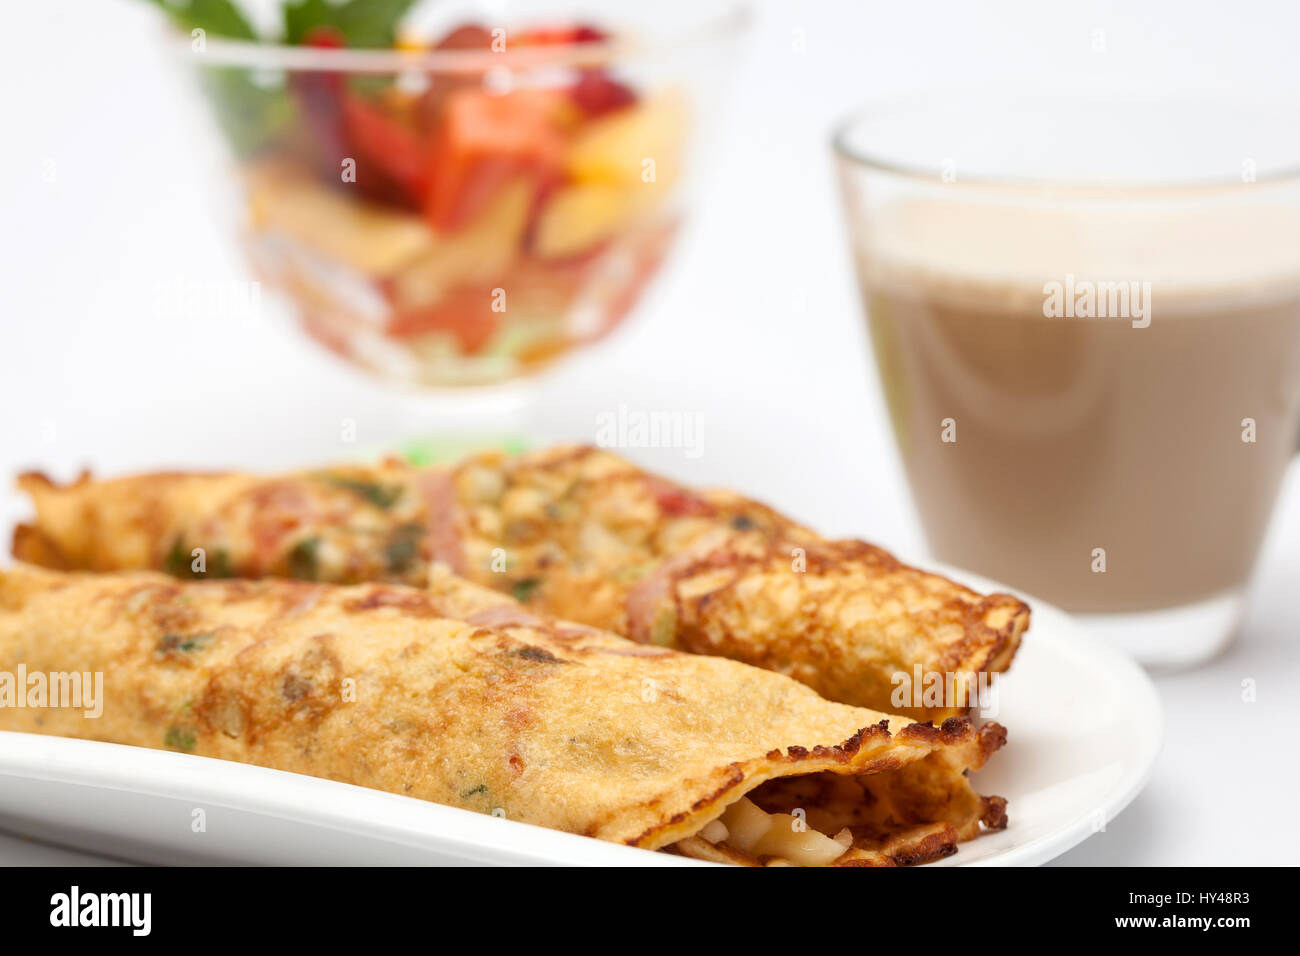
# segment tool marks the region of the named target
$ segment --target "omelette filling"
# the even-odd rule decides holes
[[[699,837],[716,846],[722,845],[759,860],[770,858],[784,861],[797,866],[828,866],[853,847],[854,838],[850,827],[843,827],[832,837],[809,827],[803,817],[785,813],[769,813],[755,804],[746,796],[728,807],[722,816],[712,821],[701,830]]]
[[[920,863],[952,854],[958,841],[977,835],[981,821],[996,828],[1002,804],[991,805],[969,788],[963,775],[944,775],[936,754],[902,768],[880,773],[854,775],[825,772],[771,779],[730,804],[691,838],[678,842],[675,849],[687,856],[752,865],[824,866],[849,863],[886,865]]]

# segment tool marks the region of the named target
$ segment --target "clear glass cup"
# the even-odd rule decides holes
[[[906,473],[930,548],[939,560],[969,568],[1075,612],[1150,665],[1182,666],[1208,659],[1230,640],[1283,473],[1295,452],[1300,420],[1300,127],[1296,103],[1027,97],[992,102],[948,96],[873,105],[841,124],[834,141],[847,223],[878,371]]]
[[[422,33],[443,39],[436,47],[382,50],[276,45],[184,36],[181,55],[192,65],[233,153],[244,205],[243,240],[258,278],[289,297],[301,328],[316,342],[354,365],[394,382],[437,388],[501,385],[530,376],[609,333],[624,321],[664,259],[691,200],[698,159],[717,117],[732,52],[748,16],[738,4],[705,0],[617,10],[608,20],[590,19],[572,4],[528,2],[509,5],[510,16],[466,28],[464,7]]]

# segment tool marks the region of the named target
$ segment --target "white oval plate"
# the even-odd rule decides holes
[[[310,865],[468,864],[693,865],[690,861],[322,779],[183,754],[63,738],[0,732],[0,828],[142,862]],[[1155,689],[1137,664],[1085,632],[1062,611],[1032,599],[1033,623],[1010,672],[999,680],[997,720],[1009,728],[1009,744],[975,778],[978,791],[1008,798],[1008,829],[962,845],[958,853],[936,865],[1038,865],[1062,853],[1105,826],[1141,789],[1159,751],[1163,721]],[[963,572],[946,568],[944,572],[982,591],[1011,590]]]

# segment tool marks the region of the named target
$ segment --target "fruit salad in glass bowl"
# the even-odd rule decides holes
[[[698,136],[726,71],[725,46],[742,26],[743,10],[722,4],[711,19],[701,19],[694,3],[694,22],[663,38],[551,13],[524,23],[445,22],[421,25],[410,2],[300,0],[285,6],[276,42],[265,42],[228,0],[194,0],[179,8],[158,0],[181,28],[190,58],[234,154],[247,211],[243,236],[257,276],[290,296],[300,325],[312,338],[346,360],[385,377],[436,387],[491,385],[528,375],[608,333],[624,320],[665,257],[685,210]]]

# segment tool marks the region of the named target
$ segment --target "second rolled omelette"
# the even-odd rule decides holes
[[[285,475],[159,473],[58,487],[35,473],[19,480],[36,506],[36,521],[17,530],[14,551],[21,560],[69,570],[163,569],[184,577],[288,577],[334,582],[390,581],[422,586],[433,562],[444,562],[462,577],[501,591],[557,617],[576,620],[646,643],[735,659],[793,676],[832,700],[938,721],[967,712],[969,694],[937,705],[895,692],[917,673],[965,678],[1007,669],[1030,619],[1027,605],[1007,594],[981,595],[942,576],[909,566],[864,541],[828,541],[761,504],[726,491],[696,491],[673,483],[600,449],[559,447],[515,457],[480,454],[451,467],[416,468],[399,463],[328,468]]]
[[[62,735],[174,750],[309,774],[639,847],[740,864],[877,865],[924,862],[953,853],[958,842],[1005,824],[1004,800],[976,795],[967,778],[1005,741],[1002,727],[953,718],[940,728],[824,700],[793,679],[731,661],[639,645],[588,627],[540,618],[508,599],[435,570],[428,591],[383,584],[342,587],[279,580],[182,582],[157,573],[69,574],[19,566],[0,572],[0,672],[101,672],[105,681],[102,715],[96,719],[74,709],[0,707],[0,729]]]

